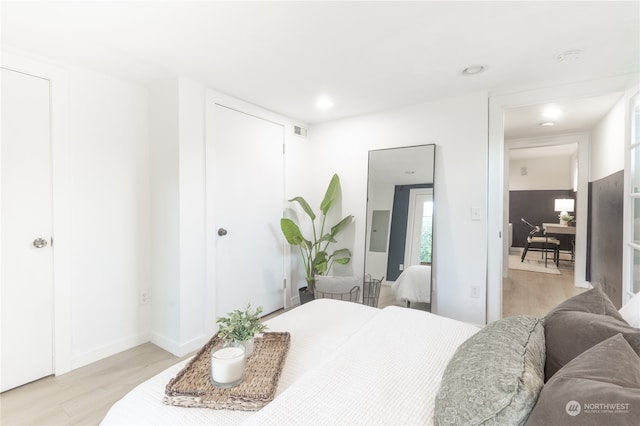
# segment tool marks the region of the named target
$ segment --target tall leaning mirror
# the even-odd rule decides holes
[[[431,311],[433,240],[433,206],[435,151],[435,145],[431,144],[369,151],[367,201],[365,276],[375,279],[382,279],[382,284],[390,287],[395,300],[388,303]]]

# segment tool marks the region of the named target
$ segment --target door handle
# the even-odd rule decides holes
[[[42,238],[38,238],[33,241],[33,246],[36,248],[43,248],[47,246],[48,244],[47,240],[46,240]]]
[[[227,235],[227,230],[223,228],[219,228],[217,232],[219,236],[223,236]]]

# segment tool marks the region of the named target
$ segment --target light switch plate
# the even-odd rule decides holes
[[[471,220],[477,221],[481,220],[481,209],[478,207],[472,207],[471,210]]]

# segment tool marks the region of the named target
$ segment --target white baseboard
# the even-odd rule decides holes
[[[297,295],[290,298],[291,307],[293,307],[299,305],[300,305],[300,300],[299,295]]]
[[[187,342],[181,343],[176,342],[158,333],[152,332],[150,341],[157,346],[171,353],[176,356],[181,357],[199,349],[207,343],[211,336],[200,336]]]
[[[80,368],[81,367],[103,359],[134,347],[149,341],[149,335],[146,334],[142,335],[130,336],[81,354],[73,355],[72,360],[72,369]]]

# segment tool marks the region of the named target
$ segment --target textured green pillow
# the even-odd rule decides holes
[[[527,419],[536,402],[544,381],[545,346],[543,322],[542,318],[519,316],[502,319],[488,325],[462,344],[449,362],[443,375],[441,386],[435,400],[434,421],[435,425],[522,425]]]

